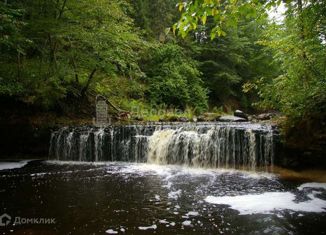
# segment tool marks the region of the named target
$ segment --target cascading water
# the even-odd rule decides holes
[[[50,147],[50,158],[60,160],[85,161],[121,161],[144,162],[163,164],[176,164],[200,167],[245,169],[254,170],[258,167],[266,168],[273,165],[276,133],[271,126],[258,124],[242,123],[181,123],[177,124],[162,124],[142,125],[110,126],[105,128],[91,127],[65,127],[52,133]]]

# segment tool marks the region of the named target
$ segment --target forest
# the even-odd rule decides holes
[[[28,235],[179,234],[191,235],[206,234],[248,235],[257,234],[326,235],[326,0],[0,0],[0,197],[2,207],[0,211],[0,234]]]
[[[83,1],[61,0],[5,0],[0,2],[0,97],[4,112],[10,104],[23,109],[70,117],[89,116],[95,95],[104,95],[119,109],[131,113],[131,119],[155,121],[177,115],[190,118],[206,113],[229,113],[239,109],[251,114],[266,112],[275,112],[279,114],[276,121],[290,138],[305,135],[311,137],[308,142],[325,141],[326,93],[326,2],[322,0],[198,0],[190,1],[168,0],[93,0]],[[282,6],[286,12],[277,20],[270,18],[270,12]]]

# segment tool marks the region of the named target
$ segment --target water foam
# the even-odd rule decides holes
[[[157,225],[153,224],[155,225],[147,226],[139,226],[138,229],[141,230],[149,230],[153,229],[153,230],[157,229]]]
[[[315,182],[311,182],[309,183],[305,183],[299,186],[298,189],[299,190],[303,190],[305,188],[319,188],[326,189],[326,183],[319,183]]]
[[[118,234],[118,231],[116,231],[112,229],[109,229],[105,231],[107,234]]]
[[[25,161],[13,162],[0,162],[0,170],[5,170],[12,169],[21,168],[23,167],[31,161],[28,160],[23,160]]]
[[[241,215],[252,214],[271,214],[277,211],[283,210],[287,210],[305,212],[313,212],[317,213],[326,212],[326,200],[321,199],[315,196],[321,193],[317,191],[314,191],[306,196],[310,199],[305,201],[300,202],[296,202],[296,194],[289,192],[267,192],[260,194],[250,195],[228,196],[217,197],[213,196],[207,196],[205,199],[206,202],[214,204],[220,204],[229,205],[233,209],[239,211]],[[325,188],[326,184],[314,183],[306,183],[298,187],[299,191],[300,190],[307,187],[314,188]]]

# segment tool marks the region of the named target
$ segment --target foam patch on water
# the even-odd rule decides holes
[[[305,183],[299,186],[298,189],[299,190],[303,190],[305,188],[321,188],[326,190],[326,183],[321,183],[311,182],[309,183]]]
[[[107,234],[118,234],[118,231],[116,231],[112,229],[109,229],[105,231]]]
[[[169,224],[169,223],[166,219],[162,219],[158,221],[160,222],[158,223],[163,224]]]
[[[155,225],[147,226],[139,226],[138,229],[141,230],[153,230],[157,229],[157,225],[153,224]]]
[[[0,162],[0,170],[4,170],[11,169],[21,168],[25,166],[30,160],[24,160],[26,161],[12,162]]]
[[[199,213],[195,211],[191,211],[187,213],[186,216],[198,216],[199,214]]]
[[[168,193],[168,198],[177,200],[181,195],[182,191],[181,189],[180,189],[176,191],[172,191]]]
[[[191,221],[190,220],[186,220],[182,222],[182,225],[185,226],[190,226],[191,225]]]
[[[157,175],[162,176],[164,176],[171,175],[171,171],[172,169],[168,167],[153,164],[139,163],[126,163],[120,170],[121,173],[139,173],[148,174],[148,173]]]
[[[222,169],[224,168],[216,169],[207,169],[203,168],[189,167],[173,165],[164,165],[145,163],[114,162],[93,162],[71,161],[67,161],[49,160],[44,162],[47,164],[64,165],[83,165],[106,166],[113,169],[108,169],[108,173],[144,174],[145,175],[150,174],[154,174],[159,176],[168,177],[166,176],[189,175],[199,176],[202,175],[209,175],[213,176],[225,174],[238,174],[245,178],[272,178],[276,175],[268,173],[263,173],[251,172],[233,169]]]
[[[68,161],[52,160],[46,160],[48,161],[44,161],[44,163],[52,165],[93,165],[97,166],[97,165],[101,166],[106,165],[113,165],[118,163],[116,162],[93,162],[77,161]]]
[[[295,194],[288,192],[266,192],[266,193],[255,195],[226,196],[219,197],[209,196],[205,198],[206,202],[214,204],[222,204],[229,205],[233,209],[239,211],[241,215],[252,214],[270,214],[276,211],[283,210],[288,210],[304,212],[314,212],[318,213],[322,212],[326,212],[326,201],[314,196],[320,192],[313,192],[312,194],[306,195],[311,199],[303,202],[295,202],[296,197]]]

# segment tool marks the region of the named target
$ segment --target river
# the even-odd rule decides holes
[[[326,184],[309,182],[284,180],[276,174],[251,172],[226,169],[205,169],[171,165],[160,165],[144,163],[106,162],[89,163],[83,162],[49,161],[26,161],[22,163],[1,165],[0,178],[2,212],[11,216],[10,224],[6,227],[1,227],[3,234],[151,234],[309,234],[326,234]],[[17,222],[27,222],[20,218],[55,218],[55,224],[13,224],[18,216]]]

